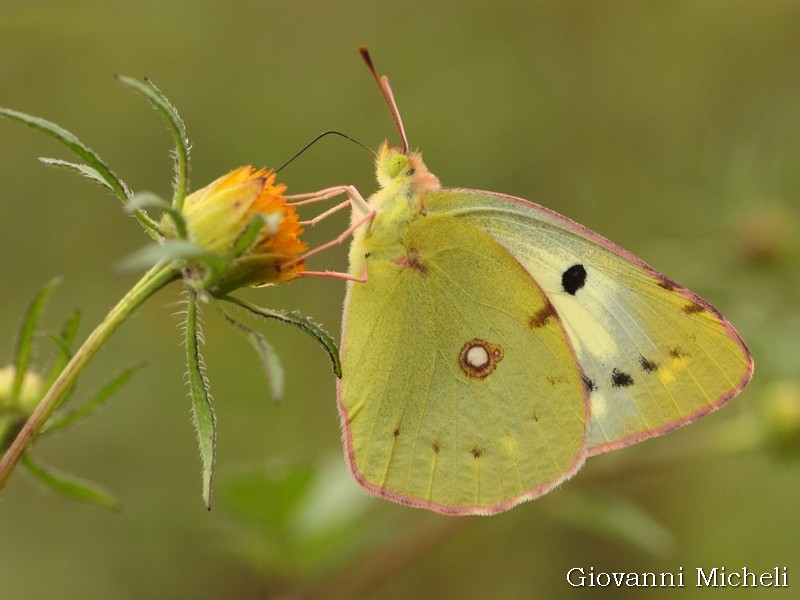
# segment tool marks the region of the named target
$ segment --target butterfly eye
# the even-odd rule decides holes
[[[389,163],[388,170],[389,175],[392,179],[398,176],[405,169],[408,164],[408,157],[403,154],[398,154],[391,158]]]

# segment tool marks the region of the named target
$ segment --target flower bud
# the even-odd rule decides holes
[[[214,281],[214,291],[225,292],[244,286],[256,287],[293,279],[305,266],[302,262],[283,268],[307,249],[306,244],[298,238],[302,231],[294,206],[287,205],[284,196],[286,185],[275,183],[275,174],[265,169],[255,170],[248,165],[232,171],[186,197],[182,211],[189,239],[206,251],[232,259],[226,270]],[[234,251],[256,215],[261,215],[264,222],[254,239],[247,248]],[[176,237],[175,226],[166,214],[161,225],[169,237]]]

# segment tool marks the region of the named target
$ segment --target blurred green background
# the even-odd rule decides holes
[[[371,146],[397,137],[382,100],[355,50],[367,43],[380,72],[389,74],[412,142],[444,184],[516,194],[555,209],[607,236],[714,303],[738,328],[756,356],[754,383],[722,410],[666,437],[591,460],[572,481],[545,497],[493,518],[447,518],[365,497],[350,479],[341,452],[334,380],[327,357],[308,337],[283,325],[263,327],[287,366],[287,395],[279,407],[271,402],[257,360],[245,342],[211,310],[205,317],[206,358],[218,419],[218,455],[215,504],[208,513],[200,501],[200,469],[184,384],[176,285],[155,296],[112,340],[81,379],[78,392],[87,396],[117,370],[143,359],[150,365],[99,414],[34,449],[41,460],[112,489],[125,506],[119,513],[73,502],[41,488],[19,470],[0,496],[0,599],[274,598],[303,592],[325,598],[643,597],[640,589],[571,588],[564,577],[572,566],[607,571],[686,571],[685,597],[787,598],[786,590],[694,588],[695,567],[764,570],[787,566],[791,585],[800,585],[800,466],[797,461],[800,390],[800,246],[800,4],[794,1],[572,2],[190,2],[0,1],[0,104],[56,121],[94,148],[134,189],[170,193],[170,140],[161,120],[142,99],[113,81],[113,73],[151,77],[179,108],[193,143],[194,188],[241,164],[277,166],[318,133],[335,127]],[[113,274],[114,265],[147,242],[138,225],[100,188],[35,162],[38,155],[72,158],[48,138],[5,120],[0,123],[0,274],[3,282],[0,333],[7,361],[22,311],[44,282],[59,274],[65,278],[49,305],[46,324],[55,329],[74,306],[84,313],[84,336],[135,280]],[[293,193],[349,182],[367,194],[375,189],[370,156],[355,145],[329,137],[280,174]],[[305,280],[243,295],[267,307],[298,309],[338,333],[344,285],[337,280]],[[343,213],[307,235],[312,246],[332,238],[347,222]],[[346,247],[326,253],[312,268],[346,269]],[[648,598],[675,594],[664,588],[647,592]]]

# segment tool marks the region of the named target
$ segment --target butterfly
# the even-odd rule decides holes
[[[523,199],[492,192],[442,187],[417,152],[411,152],[387,77],[379,78],[365,48],[360,51],[390,108],[402,140],[402,147],[381,146],[375,163],[380,189],[355,211],[348,284],[343,317],[342,374],[337,390],[345,450],[354,479],[368,492],[400,503],[451,515],[494,514],[544,494],[575,474],[588,457],[661,435],[719,408],[742,390],[752,376],[753,362],[747,347],[732,325],[712,305],[597,233],[553,211]]]

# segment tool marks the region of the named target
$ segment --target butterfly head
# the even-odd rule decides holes
[[[413,193],[420,193],[440,188],[439,179],[428,170],[419,153],[415,152],[404,152],[401,148],[392,147],[388,143],[384,143],[379,150],[376,162],[376,174],[379,185],[384,189],[391,187],[406,190]]]

